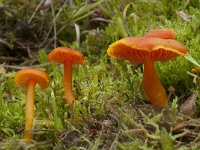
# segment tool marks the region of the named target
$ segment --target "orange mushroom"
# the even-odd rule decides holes
[[[41,87],[43,89],[47,88],[49,84],[49,79],[48,74],[40,70],[31,68],[27,68],[29,69],[24,69],[17,72],[15,76],[14,81],[17,85],[27,90],[26,103],[25,123],[25,131],[23,139],[24,137],[25,142],[29,142],[33,139],[33,135],[31,131],[33,127],[34,115],[34,93],[36,84],[38,83]]]
[[[78,51],[74,49],[70,48],[63,47],[59,47],[55,49],[48,55],[48,59],[51,61],[57,62],[63,64],[64,64],[64,78],[63,82],[64,90],[66,101],[66,103],[70,104],[72,106],[71,104],[75,103],[75,99],[72,92],[72,65],[75,64],[84,64],[87,62],[84,59],[83,54]]]
[[[144,65],[144,71],[142,83],[144,92],[147,97],[151,102],[153,104],[162,108],[166,107],[168,103],[167,96],[165,90],[160,81],[154,67],[154,61],[160,61],[162,62],[167,61],[180,55],[186,56],[189,55],[185,47],[180,43],[174,40],[170,39],[155,38],[135,37],[128,37],[115,42],[109,46],[107,52],[109,56],[123,60],[127,60],[131,62],[132,63],[143,63]]]
[[[153,29],[148,32],[143,36],[147,38],[152,38],[152,37],[156,38],[171,39],[175,39],[176,38],[176,34],[175,33],[172,29],[165,28],[161,29]]]

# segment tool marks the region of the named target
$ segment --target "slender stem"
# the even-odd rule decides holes
[[[24,140],[28,142],[32,140],[33,138],[33,136],[32,131],[29,130],[32,130],[34,118],[34,94],[36,82],[34,79],[30,79],[27,91],[26,102],[26,106],[25,121],[25,125]]]
[[[143,79],[142,83],[144,92],[149,100],[151,101],[151,103],[162,108],[165,108],[167,106],[168,102],[168,101],[167,97],[166,92],[159,79],[155,69],[154,67],[154,63],[151,59],[150,61],[144,63],[144,72]]]
[[[63,83],[65,96],[66,99],[66,103],[70,104],[70,105],[74,103],[75,101],[75,100],[72,93],[72,64],[69,60],[68,62],[65,62],[64,67],[64,79]]]

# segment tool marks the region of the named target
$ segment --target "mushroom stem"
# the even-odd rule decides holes
[[[27,88],[26,104],[25,120],[25,125],[24,140],[27,142],[31,141],[33,139],[33,135],[31,130],[32,130],[34,118],[34,93],[35,89],[36,81],[35,79],[30,79],[29,81],[28,90]]]
[[[64,78],[63,82],[64,90],[66,101],[66,103],[70,104],[70,105],[74,103],[75,101],[75,100],[72,93],[72,62],[70,61],[66,62],[64,64]]]
[[[168,102],[168,101],[167,97],[166,92],[159,79],[155,69],[154,67],[154,63],[151,59],[150,61],[146,61],[144,64],[144,70],[143,79],[142,83],[144,92],[147,97],[151,102],[153,104],[162,108],[165,108],[167,106]]]

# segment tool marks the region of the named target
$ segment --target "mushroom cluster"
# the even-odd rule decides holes
[[[108,49],[107,52],[109,56],[122,60],[127,60],[132,63],[139,64],[144,64],[144,72],[142,82],[143,89],[146,96],[150,101],[153,104],[157,106],[162,108],[166,108],[168,104],[168,100],[166,92],[159,79],[155,69],[154,67],[154,63],[155,61],[159,61],[164,62],[174,58],[180,55],[184,56],[188,56],[189,54],[184,46],[179,42],[175,40],[175,34],[173,30],[169,29],[154,29],[145,34],[144,37],[130,37],[124,38],[111,44]]]
[[[39,84],[43,90],[44,89],[47,88],[49,84],[49,78],[48,74],[43,71],[37,69],[31,68],[27,68],[29,69],[24,69],[17,72],[15,76],[14,81],[17,85],[27,90],[26,102],[25,123],[25,128],[23,140],[26,142],[28,142],[32,141],[33,137],[32,129],[33,127],[34,115],[34,93],[36,84]],[[48,55],[49,62],[50,61],[52,61],[64,64],[64,77],[63,84],[66,101],[67,104],[71,104],[70,105],[72,109],[75,103],[75,98],[73,97],[72,90],[72,65],[75,64],[85,64],[86,62],[84,59],[83,55],[77,50],[70,48],[63,47],[59,47],[55,49]]]
[[[145,34],[144,37],[127,37],[115,42],[109,46],[107,52],[109,56],[122,60],[127,60],[133,63],[140,63],[144,64],[144,73],[142,81],[142,84],[144,92],[147,97],[151,102],[153,104],[162,108],[165,108],[168,104],[166,92],[159,79],[154,66],[154,61],[160,61],[162,62],[167,61],[180,55],[185,56],[189,55],[186,49],[182,44],[175,40],[176,35],[173,30],[169,29],[154,29]],[[43,71],[37,69],[29,68],[18,71],[15,76],[14,80],[17,85],[27,90],[26,102],[25,125],[24,141],[29,142],[33,139],[32,128],[33,128],[34,112],[34,93],[36,84],[40,85],[42,89],[48,88],[49,82],[49,78],[48,74]],[[77,50],[70,48],[62,47],[58,47],[51,52],[48,56],[49,61],[57,62],[63,64],[64,64],[64,77],[63,82],[64,92],[66,103],[73,107],[76,101],[73,95],[72,90],[72,64],[85,64],[86,62],[82,54]]]

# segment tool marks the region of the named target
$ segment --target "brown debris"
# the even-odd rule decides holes
[[[198,94],[197,92],[193,92],[191,96],[180,106],[180,112],[185,115],[191,116],[195,114],[196,110],[195,103],[196,103],[196,99]]]
[[[8,62],[13,61],[11,62],[16,61],[20,61],[22,60],[14,57],[0,56],[0,62]]]
[[[169,93],[168,95],[168,99],[169,101],[171,97],[173,93],[174,96],[175,95],[174,91],[175,93],[175,89],[174,88],[171,84],[170,87],[168,89]]]
[[[184,129],[193,129],[191,128],[195,129],[199,129],[200,131],[200,119],[194,119],[196,120],[192,120],[184,121],[178,124],[174,127],[172,131],[175,132],[179,132]]]
[[[198,134],[200,131],[200,120],[198,119],[194,119],[196,120],[192,120],[184,121],[178,124],[172,129],[172,133],[175,135],[180,135],[182,136],[178,136],[180,137],[176,139],[176,142],[181,142],[181,144],[185,144],[184,145],[190,142],[192,142],[198,140],[197,137],[198,139]]]

